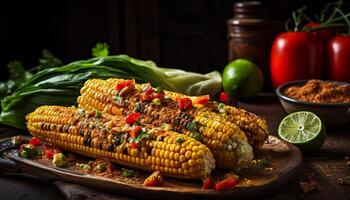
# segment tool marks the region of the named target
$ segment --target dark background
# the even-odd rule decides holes
[[[49,1],[29,0],[13,0],[0,2],[0,61],[1,79],[6,79],[8,75],[6,66],[8,62],[16,59],[22,61],[27,69],[38,64],[38,59],[41,55],[41,51],[46,48],[66,63],[79,59],[86,59],[91,57],[91,48],[98,42],[107,42],[110,46],[110,53],[115,54],[127,54],[137,58],[154,60],[160,66],[181,68],[201,72],[207,72],[215,69],[220,70],[224,67],[227,61],[227,34],[226,21],[233,16],[233,0],[136,0],[53,0]],[[306,4],[321,5],[321,0],[269,0],[264,2],[268,10],[273,27],[274,35],[284,30],[284,22],[289,16],[292,10]]]

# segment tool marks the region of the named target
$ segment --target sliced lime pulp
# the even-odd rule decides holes
[[[296,145],[304,152],[312,152],[317,150],[321,148],[324,143],[325,139],[326,131],[324,126],[321,120],[318,116],[311,112],[305,111],[301,111],[299,112],[291,113],[282,120],[279,126],[278,133],[280,138],[288,142],[292,143]]]

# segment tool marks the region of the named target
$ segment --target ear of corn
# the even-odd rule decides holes
[[[247,139],[245,134],[237,125],[218,115],[211,116],[207,111],[195,108],[184,110],[179,109],[176,101],[166,98],[162,101],[161,105],[157,105],[151,102],[140,102],[139,99],[141,85],[136,84],[136,90],[124,95],[121,101],[116,99],[117,96],[116,85],[122,81],[121,79],[110,79],[106,80],[92,79],[86,82],[81,90],[81,95],[78,99],[78,107],[90,110],[97,109],[115,115],[126,115],[131,111],[135,110],[142,114],[142,123],[152,124],[157,126],[161,126],[165,124],[170,125],[172,130],[191,136],[200,140],[211,150],[215,158],[217,167],[227,169],[237,169],[246,166],[253,158],[253,152],[252,147],[248,144]],[[187,128],[194,122],[199,128],[194,131]]]
[[[241,130],[245,132],[249,143],[256,149],[260,148],[266,140],[269,133],[268,126],[266,120],[258,116],[243,109],[227,105],[221,104],[215,102],[211,102],[206,105],[199,108],[203,111],[206,111],[207,114],[213,116],[219,116],[237,125]],[[169,91],[165,91],[166,95],[170,98],[174,100],[180,97],[190,97],[194,102],[197,97],[193,96],[188,96],[181,94]],[[222,106],[222,108],[218,109],[219,106]]]
[[[34,136],[40,138],[47,143],[69,151],[90,157],[106,159],[121,165],[150,172],[159,171],[166,176],[184,179],[202,179],[209,175],[215,166],[215,160],[210,150],[204,145],[188,136],[171,131],[153,127],[152,125],[142,126],[142,131],[145,135],[139,140],[131,137],[129,133],[133,127],[126,124],[123,117],[97,113],[93,111],[90,112],[72,107],[50,106],[41,106],[27,116],[27,124],[29,132]]]

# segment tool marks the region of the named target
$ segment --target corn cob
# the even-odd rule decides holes
[[[268,128],[267,122],[262,118],[258,116],[243,109],[223,104],[220,104],[216,102],[211,102],[202,107],[198,108],[208,113],[208,115],[216,116],[220,116],[237,125],[240,129],[244,131],[247,137],[248,141],[252,146],[253,148],[258,149],[263,145],[266,140],[269,133]],[[194,96],[192,97],[177,93],[168,91],[164,91],[168,98],[175,100],[180,97],[190,97],[195,103],[197,97]]]
[[[244,133],[238,126],[221,117],[217,116],[213,117],[200,112],[202,110],[193,108],[185,110],[179,109],[177,102],[165,97],[160,103],[140,101],[142,93],[141,87],[147,87],[147,84],[141,85],[135,84],[136,88],[132,91],[124,95],[120,101],[118,91],[114,88],[123,80],[119,79],[111,79],[107,80],[91,79],[86,82],[81,90],[81,95],[78,99],[78,107],[90,110],[99,110],[110,113],[114,115],[127,115],[134,110],[142,114],[142,123],[152,124],[157,126],[161,126],[165,125],[170,127],[174,131],[182,133],[200,140],[211,150],[215,158],[217,167],[227,169],[238,169],[247,165],[253,158],[253,151],[251,146],[250,146]],[[189,130],[192,125],[196,126],[195,130]]]
[[[182,134],[177,133],[172,131],[168,131],[148,125],[142,126],[142,130],[137,138],[132,138],[131,132],[135,127],[125,124],[123,116],[112,116],[108,114],[102,114],[95,111],[87,111],[73,107],[49,106],[41,106],[27,116],[27,124],[29,132],[34,136],[39,138],[51,145],[89,157],[106,159],[121,165],[150,172],[159,171],[166,176],[185,179],[202,179],[209,175],[215,166],[215,160],[211,152],[206,146],[195,140]]]

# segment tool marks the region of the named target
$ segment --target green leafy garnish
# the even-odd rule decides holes
[[[220,113],[224,113],[225,111],[225,104],[223,103],[219,103],[218,106],[218,110]]]
[[[158,86],[159,87],[154,88],[154,90],[156,93],[160,93],[164,91],[163,90],[162,88]]]
[[[271,166],[271,159],[269,158],[265,159],[263,159],[257,160],[256,167],[256,168],[260,169],[264,169]]]
[[[37,67],[37,71],[41,71],[48,68],[58,67],[63,65],[63,62],[52,54],[51,52],[45,49],[42,51],[42,55],[43,57],[39,59],[39,65]]]
[[[123,168],[122,169],[122,175],[125,177],[130,177],[135,175],[135,174],[134,170]]]
[[[165,123],[164,122],[161,126],[162,129],[167,131],[171,130],[171,128],[170,124]]]
[[[198,131],[199,127],[198,123],[196,121],[192,121],[187,127],[188,130],[192,132],[194,132]]]
[[[33,75],[29,72],[26,72],[21,62],[19,61],[12,61],[7,65],[10,75],[10,79],[4,82],[1,82],[0,85],[0,98],[2,98],[5,96],[10,94],[16,89],[24,82]]]
[[[99,57],[105,57],[109,55],[109,49],[108,51],[109,46],[105,43],[97,43],[95,47],[92,50],[92,54],[93,56],[98,58]]]
[[[184,138],[180,137],[179,137],[174,141],[177,143],[181,144],[185,141]]]
[[[88,164],[80,163],[75,164],[82,169],[85,170],[91,170],[91,166]]]
[[[129,141],[132,142],[138,143],[142,141],[144,139],[146,139],[150,137],[150,134],[147,132],[141,130],[136,138],[130,138]]]
[[[97,119],[101,119],[102,118],[102,114],[99,110],[95,110],[95,118]]]
[[[117,105],[118,103],[118,105],[122,103],[123,101],[123,97],[122,97],[118,95],[115,97],[115,101]]]
[[[199,132],[192,132],[191,134],[190,132],[190,137],[191,137],[197,140],[198,141],[204,140],[203,139],[203,135]]]
[[[97,165],[96,168],[96,169],[98,172],[99,173],[105,172],[107,168],[105,163],[101,163]]]

